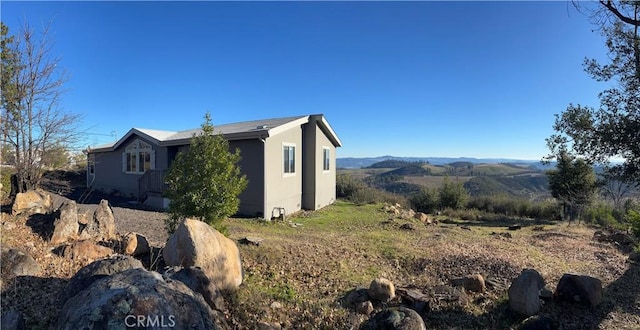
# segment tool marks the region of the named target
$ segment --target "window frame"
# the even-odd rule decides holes
[[[296,144],[292,143],[282,143],[282,170],[283,176],[296,176]]]
[[[323,164],[322,166],[323,170],[324,173],[332,171],[331,170],[331,149],[328,147],[323,147],[323,154],[322,158]]]
[[[136,174],[140,175],[145,173],[146,171],[155,169],[155,151],[150,143],[137,139],[128,144],[122,154],[122,171],[127,174]]]

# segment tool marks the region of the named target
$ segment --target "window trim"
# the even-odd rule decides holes
[[[296,174],[296,151],[297,147],[295,143],[291,143],[283,142],[282,145],[282,159],[281,157],[282,171],[283,177],[288,177],[297,175]],[[285,151],[289,148],[293,148],[293,171],[291,172],[287,172],[287,167],[285,164],[286,157],[285,155]],[[288,161],[291,161],[290,157]]]
[[[322,162],[323,173],[327,173],[331,171],[331,149],[328,147],[324,147],[323,145],[322,151],[323,149]]]
[[[149,154],[149,168],[146,170],[151,170],[155,169],[155,151],[152,145],[140,139],[136,139],[127,145],[122,153],[122,172],[126,174],[132,174],[141,175],[145,173],[144,164],[147,162],[141,158]],[[136,170],[133,171],[127,170],[134,167],[130,165],[134,165]],[[141,170],[140,165],[143,165]]]

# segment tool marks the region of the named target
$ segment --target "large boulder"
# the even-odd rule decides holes
[[[51,239],[51,244],[56,245],[60,244],[77,237],[79,229],[78,216],[78,208],[75,201],[65,201],[60,208],[60,217],[54,221],[54,230]]]
[[[210,309],[202,297],[192,291],[180,281],[165,281],[161,275],[157,273],[138,268],[123,271],[94,282],[65,303],[61,309],[55,329],[100,329],[105,328],[124,329],[132,327],[158,329],[162,328],[191,329],[219,329],[224,328],[224,318]]]
[[[86,240],[81,241],[76,241],[69,245],[64,246],[62,249],[62,256],[73,260],[84,261],[91,261],[103,258],[111,255],[115,252],[111,248],[93,243],[92,241]]]
[[[134,256],[136,256],[150,252],[150,247],[148,241],[145,236],[137,233],[129,232],[123,238],[124,254]]]
[[[385,302],[389,301],[395,297],[395,288],[393,283],[389,280],[385,278],[377,278],[372,281],[369,288],[367,292],[369,297],[374,300]]]
[[[545,282],[542,276],[534,269],[524,269],[521,273],[512,283],[508,290],[509,302],[510,309],[522,315],[529,316],[537,314],[541,308],[539,295],[540,291],[545,286]]]
[[[3,276],[10,278],[17,276],[36,276],[41,272],[41,268],[34,258],[18,249],[2,249],[1,254],[1,268]]]
[[[377,313],[359,327],[362,330],[375,330],[379,329],[392,330],[426,330],[426,327],[422,318],[416,311],[405,307],[396,307],[385,309]]]
[[[220,310],[220,311],[224,310],[224,301],[220,292],[201,269],[196,267],[183,268],[177,267],[170,267],[163,273],[163,277],[167,279],[180,281],[193,291],[201,294],[209,306],[213,309]]]
[[[584,275],[564,274],[561,278],[556,289],[555,296],[561,300],[579,303],[583,303],[588,305],[591,307],[595,307],[602,301],[602,281],[596,278]]]
[[[29,215],[36,214],[47,214],[51,212],[52,208],[52,201],[51,196],[41,189],[29,190],[23,193],[18,193],[15,197],[12,207],[12,214],[15,215],[25,214]]]
[[[109,205],[107,200],[101,200],[93,215],[93,218],[89,220],[86,225],[82,230],[80,234],[80,239],[89,239],[102,240],[106,241],[116,237],[115,224],[113,213]]]
[[[198,267],[202,269],[214,286],[222,290],[232,290],[238,288],[242,282],[243,274],[239,249],[235,243],[204,222],[192,219],[185,219],[177,228],[175,232],[170,236],[163,251],[164,262],[167,266]]]
[[[129,256],[118,255],[113,257],[94,261],[86,266],[83,267],[72,277],[67,286],[64,293],[64,301],[74,296],[78,293],[83,290],[94,282],[98,280],[123,271],[133,269],[144,269],[141,261]]]

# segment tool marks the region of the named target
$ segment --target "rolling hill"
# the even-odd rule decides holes
[[[452,163],[442,164],[427,163],[422,161],[411,161],[399,159],[386,159],[379,162],[371,164],[366,168],[357,169],[339,170],[340,174],[348,174],[378,188],[397,194],[408,196],[420,191],[423,187],[438,188],[446,178],[463,183],[465,188],[471,196],[496,195],[503,195],[536,199],[550,197],[547,178],[543,171],[530,164],[524,163],[475,163],[470,161],[458,159]]]

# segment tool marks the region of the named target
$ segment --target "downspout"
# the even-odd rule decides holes
[[[263,148],[262,153],[263,151],[263,217],[266,221],[271,219],[267,219],[267,211],[266,213],[267,207],[267,161],[266,142],[265,137],[261,136],[259,139],[262,143]]]

